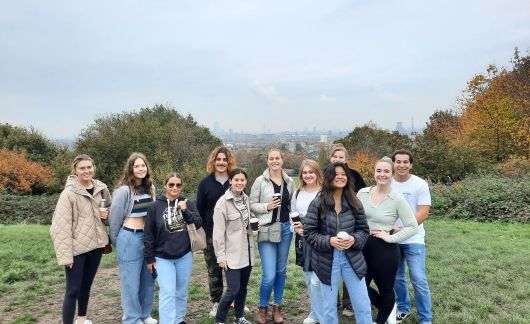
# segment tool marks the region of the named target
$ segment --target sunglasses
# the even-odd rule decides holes
[[[169,183],[166,185],[170,188],[175,188],[173,187],[180,188],[182,187],[182,184],[180,183]]]

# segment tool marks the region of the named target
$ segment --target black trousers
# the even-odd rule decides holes
[[[225,271],[225,276],[227,284],[227,288],[225,292],[222,296],[218,306],[216,317],[216,322],[225,323],[230,305],[234,302],[235,317],[239,318],[243,316],[247,292],[247,287],[251,272],[253,266],[248,266],[240,269],[229,269]]]
[[[394,284],[400,256],[399,244],[395,243],[388,243],[381,239],[371,236],[370,235],[364,248],[363,253],[368,267],[368,271],[365,279],[371,303],[378,309],[376,321],[379,324],[384,324],[392,311],[395,301]],[[369,286],[373,279],[378,289],[377,291]]]
[[[86,316],[90,292],[91,287],[102,257],[103,248],[99,248],[76,256],[74,256],[74,262],[72,268],[65,267],[66,279],[66,291],[63,304],[62,313],[63,324],[72,324],[74,321],[76,306],[76,302],[78,305],[78,316]]]

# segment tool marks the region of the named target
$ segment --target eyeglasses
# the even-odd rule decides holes
[[[180,183],[169,183],[166,185],[170,188],[175,188],[173,187],[180,188],[182,187],[182,184]]]

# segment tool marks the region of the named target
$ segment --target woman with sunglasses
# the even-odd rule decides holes
[[[147,267],[153,278],[157,278],[160,289],[159,300],[159,314],[161,324],[171,323],[182,324],[186,315],[189,280],[192,272],[193,254],[191,250],[191,245],[187,229],[187,224],[194,224],[197,229],[201,227],[202,221],[194,203],[181,196],[182,188],[182,178],[178,173],[172,172],[167,175],[164,182],[165,195],[161,195],[149,208],[147,212],[144,241],[145,247],[145,256]]]
[[[154,281],[147,269],[144,257],[144,221],[148,207],[152,202],[155,196],[155,192],[151,175],[151,169],[145,155],[133,152],[126,162],[122,178],[119,182],[119,187],[113,192],[109,220],[110,227],[109,234],[111,241],[116,247],[120,275],[121,289],[121,303],[123,311],[122,324],[157,324],[157,320],[151,317],[154,294]]]

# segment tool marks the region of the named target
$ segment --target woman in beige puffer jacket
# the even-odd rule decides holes
[[[95,168],[93,161],[88,155],[79,155],[74,160],[72,167],[72,174],[68,178],[64,189],[59,198],[53,217],[50,233],[54,246],[58,263],[65,267],[66,279],[66,291],[62,311],[62,319],[64,324],[70,324],[74,322],[76,302],[79,306],[76,324],[91,324],[92,322],[86,319],[86,313],[91,286],[100,262],[105,245],[109,243],[106,227],[103,222],[108,216],[108,209],[99,209],[100,203],[104,198],[107,206],[110,201],[110,192],[105,184],[92,178],[94,174]]]

